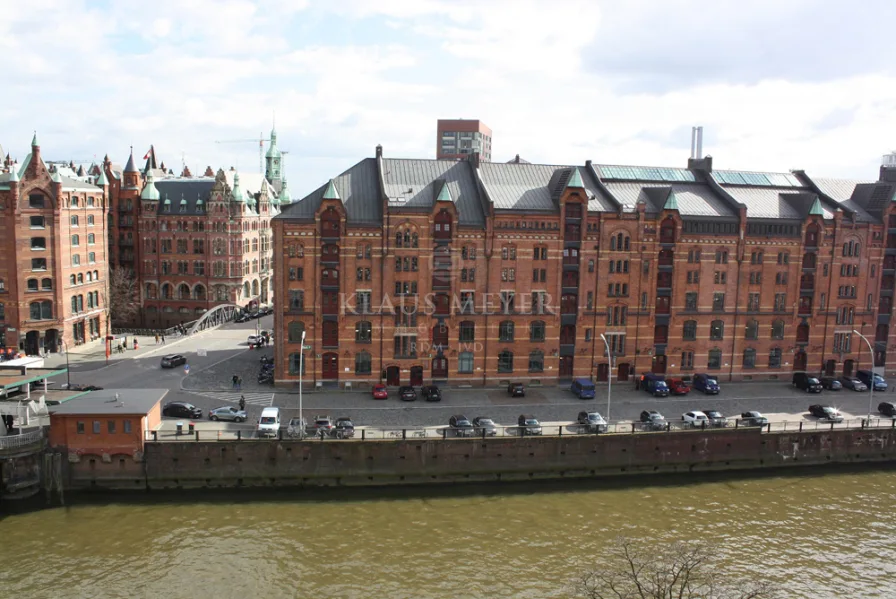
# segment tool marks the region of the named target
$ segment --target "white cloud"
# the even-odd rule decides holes
[[[291,151],[287,164],[292,190],[305,193],[383,145],[388,156],[433,156],[437,118],[481,118],[494,130],[494,160],[506,160],[518,153],[528,160],[557,164],[585,162],[685,165],[691,124],[704,125],[707,149],[719,167],[781,170],[801,167],[820,174],[874,177],[879,156],[896,144],[896,75],[874,42],[881,35],[856,37],[845,19],[835,29],[810,1],[741,3],[677,0],[664,3],[592,1],[352,0],[337,1],[161,0],[151,3],[112,3],[102,8],[87,1],[39,0],[8,6],[0,23],[0,51],[12,59],[5,66],[7,138],[0,141],[22,157],[35,127],[50,157],[77,157],[108,153],[121,163],[131,143],[142,153],[152,142],[169,166],[180,165],[181,151],[194,173],[209,165],[257,170],[257,144],[216,144],[215,140],[252,139],[267,134],[275,110],[281,145]],[[839,15],[850,6],[833,0],[826,15]],[[813,52],[832,66],[828,71],[812,64]]]

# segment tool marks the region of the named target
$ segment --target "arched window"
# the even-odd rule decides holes
[[[355,355],[355,374],[371,374],[371,354],[365,351],[362,351]]]
[[[771,334],[771,338],[780,340],[784,338],[784,330],[785,326],[783,320],[776,320],[772,323]]]
[[[171,284],[167,283],[164,283],[161,288],[162,299],[172,299],[172,295],[173,293]]]
[[[744,350],[743,357],[743,368],[754,368],[755,366],[756,353],[755,349],[748,348]]]
[[[757,340],[759,335],[759,323],[757,319],[752,319],[747,321],[745,329],[745,339],[752,340]]]
[[[79,235],[76,234],[71,236],[71,245],[74,246],[79,246],[80,242],[79,241]]]
[[[472,352],[460,352],[458,358],[458,373],[473,373],[474,365],[474,357]]]
[[[540,342],[545,341],[546,332],[545,325],[544,321],[533,321],[530,325],[530,341],[536,342]]]
[[[27,280],[26,285],[27,291],[39,291],[39,284],[38,279],[33,278]]]
[[[301,354],[297,352],[298,353],[291,353],[289,356],[289,375],[299,375],[301,367],[301,374],[305,375],[307,361],[301,358]]]
[[[711,322],[710,331],[710,340],[722,340],[724,337],[724,324],[722,320],[715,320]]]
[[[156,286],[150,282],[145,285],[145,297],[148,299],[156,299]]]
[[[82,273],[78,273],[77,276],[77,283],[79,284],[83,284],[84,281]]]
[[[245,281],[243,285],[243,298],[247,298],[250,297],[250,286],[248,281]]]
[[[535,350],[530,353],[529,358],[529,366],[528,368],[529,372],[534,372],[539,373],[544,371],[544,356],[543,352],[539,350]]]
[[[193,299],[203,301],[206,299],[206,290],[203,284],[197,284],[193,290]]]
[[[336,262],[339,260],[340,250],[339,246],[335,244],[326,244],[322,246],[321,254],[321,258],[322,262]]]
[[[91,271],[89,271],[87,272],[87,276],[86,278],[87,282],[91,282],[93,280],[93,276]]]
[[[88,215],[87,218],[87,225],[89,226],[93,226],[95,223],[95,219],[93,215]]]
[[[497,371],[500,373],[508,373],[513,372],[513,353],[509,350],[504,350],[498,354],[498,360]]]
[[[76,277],[73,273],[71,276],[70,274],[70,285],[76,285]],[[0,287],[1,290],[3,288],[1,287]]]
[[[683,340],[696,340],[697,322],[694,320],[688,320],[683,323],[683,327],[682,336]]]
[[[502,321],[499,326],[499,341],[514,341],[514,323],[511,321]]]
[[[188,285],[183,283],[178,286],[178,299],[190,299],[191,295],[190,289]]]
[[[321,236],[327,238],[338,237],[340,233],[340,217],[337,211],[331,207],[330,207],[321,214],[320,226],[321,230]]]
[[[355,336],[356,342],[363,342],[367,343],[372,341],[372,326],[370,322],[366,321],[361,321],[355,324]]]
[[[96,243],[96,237],[97,236],[92,233],[88,233],[87,236],[87,245],[92,245]]]
[[[53,318],[52,309],[52,303],[48,300],[33,302],[29,305],[30,317],[31,320],[44,320]]]

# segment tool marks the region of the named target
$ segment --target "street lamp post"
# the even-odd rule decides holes
[[[70,371],[69,358],[69,354],[66,342],[63,340],[61,341],[63,348],[63,352],[64,350],[66,360],[67,376],[67,389],[71,389]]]
[[[608,424],[610,421],[611,397],[612,381],[612,356],[607,338],[602,332],[600,336],[605,345],[609,362],[608,375],[608,387],[607,410],[606,419]]]
[[[303,376],[302,378],[303,371],[304,345],[306,334],[304,330],[302,332],[300,348],[300,366],[299,381],[300,385],[299,390],[299,419],[302,429],[301,433],[303,437],[306,429],[303,418]]]
[[[872,366],[869,386],[870,390],[869,397],[869,404],[867,421],[867,425],[870,426],[871,420],[873,401],[873,397],[875,378],[874,365],[874,353],[873,348],[869,340],[861,333],[856,330],[852,330],[855,334],[865,341],[869,348],[871,363]]]

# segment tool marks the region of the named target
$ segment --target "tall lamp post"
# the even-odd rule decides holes
[[[873,397],[875,378],[874,365],[874,353],[873,348],[869,340],[861,333],[856,330],[852,331],[863,340],[867,343],[869,349],[872,368],[871,369],[871,375],[869,387],[870,387],[869,400],[869,404],[867,421],[867,425],[870,426],[871,420],[873,401]]]
[[[306,430],[303,417],[303,386],[302,379],[303,369],[304,345],[306,334],[304,329],[301,336],[300,351],[300,366],[299,381],[300,385],[299,390],[299,417],[300,425],[302,428],[302,437],[304,437]]]
[[[71,389],[70,371],[69,364],[69,354],[68,350],[67,345],[64,339],[61,342],[65,356],[66,360],[67,376],[67,389]]]
[[[608,387],[607,410],[606,419],[608,424],[610,421],[611,397],[612,381],[612,356],[607,338],[602,332],[600,336],[604,343],[609,361],[608,376]]]

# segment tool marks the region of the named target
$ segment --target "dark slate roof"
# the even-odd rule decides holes
[[[456,161],[413,159],[383,159],[383,174],[384,186],[390,208],[406,208],[431,210],[438,191],[435,186],[442,181],[446,185],[457,208],[459,225],[474,226],[485,226],[485,217],[482,200],[471,162],[465,161]]]
[[[486,162],[480,164],[480,177],[489,198],[497,210],[518,210],[557,211],[555,200],[564,189],[574,167],[567,166],[520,163],[496,163]],[[586,192],[590,198],[588,211],[617,212],[614,204],[599,187],[586,168],[579,167],[579,173],[583,180]]]
[[[134,162],[133,151],[131,153],[125,166],[123,172],[138,172],[135,166]]]
[[[50,414],[69,415],[145,415],[167,395],[168,389],[129,389],[106,389],[91,392],[58,405],[49,407]]]
[[[193,179],[164,179],[155,181],[154,183],[159,192],[160,199],[158,203],[158,214],[166,216],[201,215],[206,213],[208,203],[215,180],[211,178]],[[196,211],[196,205],[200,198],[206,206],[204,211]],[[180,207],[182,199],[186,201],[186,210],[181,212]],[[166,200],[170,200],[170,209],[167,213],[164,208]]]
[[[382,224],[382,201],[380,195],[375,158],[367,158],[356,164],[332,180],[345,208],[348,222],[352,224]],[[329,181],[300,200],[282,207],[282,212],[273,218],[284,219],[312,219],[321,204],[322,198],[329,183]]]

